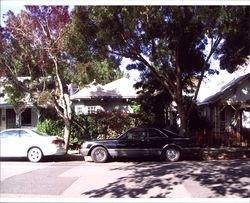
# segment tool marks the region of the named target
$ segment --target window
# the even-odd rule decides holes
[[[146,135],[145,131],[140,130],[142,131],[137,131],[131,130],[133,131],[128,131],[126,134],[126,138],[124,139],[133,140],[144,140]]]
[[[88,106],[88,114],[95,114],[96,112],[96,106]]]
[[[21,115],[21,125],[25,125],[23,126],[28,125],[26,126],[30,125],[31,125],[31,108],[29,108],[25,109],[25,110]]]
[[[0,137],[3,138],[15,138],[19,137],[19,132],[17,131],[7,131],[0,133]]]
[[[76,115],[84,114],[83,113],[83,107],[81,106],[77,106],[76,109]]]
[[[155,129],[149,129],[149,138],[166,138],[166,136],[162,133],[159,131]]]

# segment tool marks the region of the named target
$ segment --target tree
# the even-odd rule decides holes
[[[66,84],[65,69],[69,66],[67,54],[65,53],[64,46],[63,37],[65,34],[65,27],[67,27],[70,21],[70,18],[67,6],[56,6],[52,7],[46,6],[26,6],[26,10],[15,16],[10,10],[7,14],[6,26],[1,29],[1,40],[2,42],[0,62],[2,71],[5,75],[9,84],[23,92],[28,93],[36,106],[52,106],[56,109],[57,113],[63,120],[65,125],[64,132],[64,136],[67,149],[70,134],[71,120],[72,115],[70,104],[69,96],[67,92]],[[28,76],[29,78],[23,82],[17,79],[22,76]]]
[[[212,56],[217,57],[220,62],[221,68],[227,69],[233,71],[237,69],[239,65],[243,64],[249,55],[249,7],[240,7],[216,6],[218,7],[176,6],[172,7],[168,6],[149,6],[133,7],[129,6],[109,7],[92,7],[79,7],[75,9],[73,16],[73,26],[78,27],[76,30],[77,40],[84,41],[84,44],[88,44],[89,49],[84,54],[90,53],[119,59],[123,57],[129,58],[134,62],[129,66],[142,71],[149,70],[153,76],[171,96],[176,105],[180,120],[180,134],[184,134],[187,129],[190,114],[195,104],[199,90],[201,82],[204,76],[205,72],[214,72],[210,66],[210,61]],[[90,28],[87,33],[82,29],[83,25],[88,25]],[[87,38],[86,35],[91,35],[91,38]]]
[[[115,78],[123,76],[120,70],[114,71],[111,65],[112,60],[96,60],[92,57],[88,56],[82,56],[79,61],[71,52],[75,48],[67,45],[71,29],[69,25],[71,18],[67,6],[25,6],[26,9],[16,16],[10,10],[7,14],[6,27],[0,27],[0,53],[0,74],[6,78],[5,85],[9,87],[6,91],[9,97],[9,101],[13,106],[18,116],[27,102],[23,100],[28,95],[33,104],[38,107],[49,108],[54,108],[57,114],[64,122],[64,137],[66,145],[66,149],[68,149],[70,137],[71,128],[73,120],[71,107],[71,103],[69,98],[68,85],[74,82],[83,86],[94,79],[101,83],[112,81]],[[25,76],[26,80],[19,79]]]

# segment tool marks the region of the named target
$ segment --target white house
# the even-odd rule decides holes
[[[27,101],[27,102],[21,113],[20,117],[17,117],[16,113],[12,105],[8,104],[7,100],[7,96],[8,95],[4,94],[4,87],[3,79],[1,79],[0,84],[1,84],[0,89],[0,131],[6,129],[16,127],[16,123],[18,118],[21,125],[21,127],[26,127],[31,128],[35,127],[38,121],[38,117],[39,115],[38,111],[31,103]]]
[[[102,111],[109,112],[116,111],[130,113],[134,112],[129,105],[129,101],[134,100],[138,96],[134,87],[134,82],[127,78],[121,78],[105,85],[95,84],[94,82],[79,91],[75,94],[70,97],[74,109],[77,114],[88,114],[97,113],[98,111]]]

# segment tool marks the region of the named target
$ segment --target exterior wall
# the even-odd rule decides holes
[[[89,114],[90,108],[93,107],[93,108],[95,107],[96,112],[101,111],[109,112],[116,111],[124,112],[129,113],[133,113],[133,112],[132,108],[128,105],[128,102],[124,99],[102,99],[104,100],[98,99],[90,99],[92,100],[88,100],[74,101],[73,103],[74,109],[77,115],[78,114],[85,114],[85,115]]]
[[[13,114],[15,115],[14,111],[12,108],[4,108],[0,109],[0,120],[1,118],[0,127],[0,131],[5,129],[15,127],[15,122],[11,124],[6,122],[8,122],[8,120],[7,118],[11,115],[7,115],[7,112],[14,112],[10,114],[12,115]],[[21,125],[21,127],[30,128],[35,128],[37,124],[39,116],[39,113],[37,109],[32,107],[31,108],[31,118],[30,116],[31,122],[29,124],[25,125]],[[20,119],[22,123],[22,115]],[[15,119],[15,116],[14,117],[13,115],[13,119]]]

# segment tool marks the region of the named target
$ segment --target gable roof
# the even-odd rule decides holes
[[[198,103],[198,105],[202,105],[207,104],[214,103],[218,101],[220,99],[226,94],[236,87],[237,86],[245,82],[246,81],[250,81],[250,73],[247,73],[247,74],[239,76],[238,78],[235,78],[224,85],[219,89],[219,91],[212,95],[206,98],[201,102]]]
[[[71,96],[71,100],[85,99],[98,98],[106,97],[117,98],[136,98],[137,96],[136,90],[134,87],[134,82],[127,78],[121,78],[105,85],[101,85],[99,84],[95,85],[91,84],[77,92],[77,93]]]

